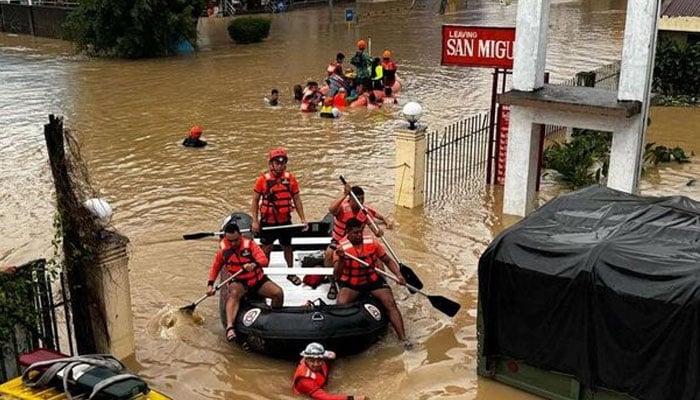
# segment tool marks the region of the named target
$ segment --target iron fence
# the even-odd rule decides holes
[[[490,114],[486,112],[454,123],[440,130],[426,133],[425,172],[424,190],[426,202],[440,192],[448,190],[456,184],[462,183],[469,178],[482,181],[485,179],[487,163],[487,152],[490,122]]]

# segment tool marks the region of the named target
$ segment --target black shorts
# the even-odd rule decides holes
[[[373,291],[379,289],[385,288],[390,289],[390,287],[382,277],[380,276],[377,281],[370,283],[362,285],[353,285],[348,282],[344,281],[338,281],[338,285],[342,288],[347,288],[363,293],[368,293]]]
[[[252,286],[248,286],[246,282],[248,281],[239,281],[235,280],[230,283],[232,284],[235,282],[239,283],[245,287],[247,291],[247,293],[256,294],[258,293],[258,291],[266,282],[270,281],[269,277],[267,275],[263,275],[263,277]]]
[[[269,224],[261,223],[261,230],[259,234],[260,242],[263,245],[271,245],[276,241],[274,240],[279,240],[279,244],[283,246],[290,246],[292,241],[292,234],[291,236],[292,229],[281,229],[265,230],[262,228],[267,227],[283,225],[289,225],[292,221],[287,221],[277,224]]]

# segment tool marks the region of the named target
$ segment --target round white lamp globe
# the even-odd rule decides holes
[[[409,124],[409,129],[416,129],[416,124],[420,118],[422,114],[422,108],[419,103],[415,102],[409,102],[404,105],[402,110],[402,114]]]

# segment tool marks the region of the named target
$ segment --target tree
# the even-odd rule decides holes
[[[132,59],[172,55],[174,45],[183,40],[196,44],[196,26],[197,18],[203,9],[205,0],[81,0],[79,8],[70,14],[64,26],[64,38],[76,43],[77,47],[91,55],[126,58]]]

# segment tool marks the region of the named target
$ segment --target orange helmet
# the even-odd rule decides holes
[[[278,159],[278,161],[283,162],[287,160],[287,153],[285,148],[279,147],[280,148],[276,148],[269,151],[268,159],[270,162],[274,159]]]
[[[386,49],[383,53],[383,58],[388,59],[389,57],[390,59],[392,55],[391,51],[387,50]]]
[[[367,48],[367,42],[366,44],[365,40],[359,40],[357,43],[357,47],[359,50],[363,50]]]
[[[202,126],[196,125],[190,128],[189,135],[190,137],[197,138],[201,136],[203,132]]]

